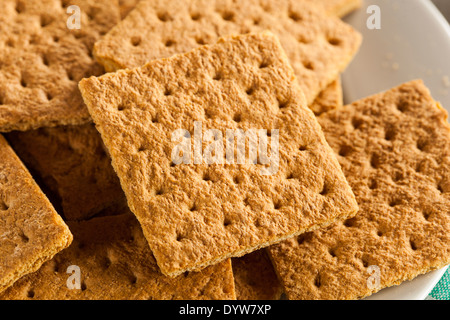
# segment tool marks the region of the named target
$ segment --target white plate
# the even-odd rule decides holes
[[[362,8],[348,16],[344,19],[362,33],[364,38],[360,51],[351,64],[342,76],[345,103],[349,103],[359,99],[385,90],[411,80],[422,78],[435,99],[441,102],[444,107],[450,112],[450,27],[446,20],[431,2],[427,0],[365,0]],[[399,300],[424,300],[446,271],[446,267],[418,277],[411,281],[405,282],[398,286],[384,289],[368,298],[372,300],[388,299]],[[366,23],[370,15],[366,11],[369,5],[378,5],[381,10],[381,30],[368,30]]]

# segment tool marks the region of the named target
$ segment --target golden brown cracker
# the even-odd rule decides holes
[[[199,273],[193,272],[181,275],[174,279],[166,277],[161,274],[152,255],[138,222],[132,214],[124,214],[114,216],[94,218],[88,221],[74,222],[69,222],[69,226],[74,235],[74,240],[71,246],[46,263],[36,272],[20,279],[10,288],[0,295],[1,300],[24,300],[28,299],[45,300],[151,300],[235,299],[233,276],[230,260],[208,268]],[[77,283],[76,268],[79,272],[79,288],[73,286]]]
[[[447,121],[447,112],[434,101],[422,81],[413,81],[387,91],[328,112],[319,117],[327,139],[338,156],[344,172],[356,196],[360,209],[359,213],[353,218],[324,229],[312,232],[271,247],[269,250],[288,297],[292,299],[352,299],[363,298],[381,289],[412,279],[418,275],[450,264],[450,127]]]
[[[85,220],[107,209],[111,212],[113,207],[126,207],[126,201],[118,179],[111,165],[111,161],[105,150],[99,134],[94,125],[87,124],[79,126],[65,126],[50,128],[41,128],[36,130],[23,132],[17,131],[8,134],[7,138],[18,155],[33,172],[56,197],[59,201],[65,220]]]
[[[266,252],[262,249],[239,258],[232,259],[234,277],[235,277],[236,294],[238,300],[273,300],[280,299],[283,292],[283,288],[274,271],[272,264],[268,258]],[[321,92],[312,105],[309,106],[313,111],[316,116],[343,105],[343,100],[341,82],[339,78]]]
[[[215,43],[219,37],[236,34],[269,30],[278,36],[287,54],[304,93],[308,104],[312,103],[318,94],[337,78],[340,72],[344,70],[358,50],[361,40],[359,33],[336,17],[329,16],[320,8],[303,1],[285,0],[252,0],[242,1],[220,0],[189,0],[181,2],[176,0],[142,0],[130,14],[95,45],[94,53],[99,62],[109,71],[140,66],[151,60],[186,52],[201,45]]]
[[[82,94],[112,159],[112,164],[119,177],[130,207],[140,221],[162,273],[173,276],[188,270],[199,269],[232,256],[240,256],[260,248],[329,223],[340,217],[354,215],[357,209],[356,202],[334,155],[326,142],[317,120],[307,105],[285,54],[277,38],[271,32],[224,38],[214,45],[200,47],[188,53],[153,61],[142,67],[87,79],[80,82]],[[247,158],[244,164],[236,164],[236,152],[232,164],[207,164],[191,157],[190,164],[173,165],[172,153],[180,142],[171,138],[176,130],[185,129],[193,136],[195,121],[201,122],[203,136],[208,128],[223,131],[221,140],[226,146],[226,130],[271,130],[265,133],[271,136],[274,129],[279,130],[279,168],[273,159],[265,164],[256,158]],[[204,152],[208,142],[203,140]]]
[[[77,86],[79,80],[85,77],[103,74],[103,69],[92,56],[92,47],[97,40],[119,21],[118,1],[104,0],[3,0],[0,21],[0,133],[15,130],[27,130],[44,126],[49,126],[86,123],[90,120],[89,114],[83,102]],[[67,24],[76,12],[66,11],[71,4],[79,7],[81,19],[80,29],[69,29]]]
[[[46,261],[50,259],[57,253],[67,247],[72,242],[72,236],[68,228],[39,188],[27,170],[2,136],[0,136],[0,293],[24,275],[35,271]]]

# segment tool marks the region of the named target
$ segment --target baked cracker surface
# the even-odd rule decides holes
[[[214,45],[201,47],[187,53],[151,62],[138,68],[86,79],[79,83],[82,94],[110,155],[131,209],[139,219],[162,273],[173,276],[188,270],[199,269],[233,256],[241,256],[257,249],[329,223],[338,218],[355,215],[357,207],[354,197],[312,111],[308,108],[292,69],[277,38],[271,32],[224,38]],[[192,157],[190,164],[173,165],[172,152],[180,142],[172,139],[175,130],[186,129],[193,137],[195,121],[201,122],[203,136],[208,128],[223,131],[222,138],[227,136],[224,130],[271,130],[278,129],[279,151],[279,168],[274,161],[263,164],[252,158],[241,164],[220,164],[221,159],[211,165]],[[202,147],[206,148],[208,144],[204,139]]]
[[[264,249],[262,249],[246,255],[242,257],[232,259],[233,268],[233,272],[235,280],[236,294],[238,300],[279,300],[283,292],[282,286]],[[339,78],[321,92],[312,105],[308,106],[317,116],[325,112],[343,105],[342,89],[340,80]]]
[[[356,196],[361,211],[353,218],[335,224],[326,229],[312,232],[268,248],[277,271],[282,280],[287,296],[291,299],[354,299],[366,297],[383,288],[399,284],[429,271],[443,267],[450,263],[450,127],[447,121],[447,113],[432,97],[421,80],[406,83],[390,90],[323,114],[319,118],[330,146],[335,150],[348,181]]]
[[[0,296],[2,300],[131,300],[180,300],[207,299],[226,300],[235,299],[233,278],[230,259],[221,263],[210,267],[198,273],[194,272],[183,274],[176,278],[169,278],[161,274],[152,255],[138,222],[130,212],[119,215],[94,218],[86,221],[74,222],[69,222],[69,226],[74,235],[74,240],[71,246],[46,263],[36,272],[22,278]],[[75,277],[76,266],[78,268],[79,280]],[[79,281],[79,288],[73,286]]]
[[[304,1],[284,0],[252,0],[242,1],[220,0],[189,0],[185,1],[171,0],[142,0],[126,17],[95,45],[94,54],[107,71],[113,71],[124,68],[138,67],[154,59],[168,57],[174,54],[183,53],[202,45],[215,43],[219,38],[224,36],[269,30],[278,36],[299,81],[300,86],[306,97],[308,105],[314,101],[317,95],[338,77],[355,55],[361,43],[361,37],[359,33],[336,17],[330,16],[321,8]]]
[[[0,133],[15,130],[27,130],[44,126],[49,126],[86,123],[91,120],[79,92],[77,85],[79,80],[85,77],[103,74],[103,69],[92,56],[92,49],[95,42],[119,21],[119,10],[117,1],[105,0],[2,0],[2,13],[0,17],[0,75]],[[77,6],[80,10],[80,29],[69,29],[68,24],[77,12],[71,11],[67,12],[69,6]]]
[[[27,170],[2,136],[0,136],[0,293],[24,275],[35,271],[46,261],[50,259],[57,253],[67,247],[72,242],[72,236],[68,228],[39,188]]]

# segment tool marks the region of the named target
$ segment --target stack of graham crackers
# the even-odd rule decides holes
[[[343,107],[339,76],[357,53],[362,39],[358,32],[338,18],[360,7],[360,0],[122,0],[5,0],[0,22],[0,130],[6,139],[0,136],[0,299],[279,299],[284,292],[288,299],[359,299],[450,263],[450,129],[445,111],[432,97],[422,81],[416,80]],[[78,19],[81,28],[69,28],[68,19]]]

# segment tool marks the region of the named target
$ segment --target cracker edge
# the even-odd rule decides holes
[[[0,144],[4,142],[6,147],[10,149],[10,155],[15,159],[17,164],[29,180],[29,187],[32,188],[33,193],[39,195],[42,201],[46,203],[50,209],[56,224],[60,225],[63,228],[59,245],[55,246],[52,250],[46,250],[47,254],[42,256],[36,260],[32,261],[23,267],[15,271],[11,276],[6,279],[5,284],[0,287],[0,293],[4,291],[20,278],[36,271],[47,261],[51,260],[57,253],[70,246],[73,240],[73,236],[69,228],[58,213],[56,211],[51,203],[39,187],[23,163],[16,154],[2,135],[0,135]]]

